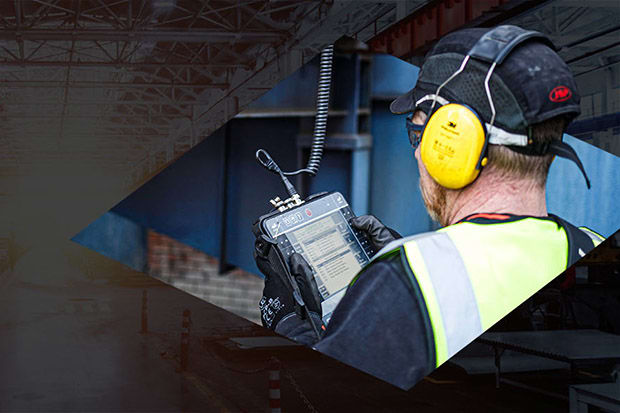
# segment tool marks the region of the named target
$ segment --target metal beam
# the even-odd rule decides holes
[[[593,56],[598,57],[599,57],[601,53],[610,49],[612,49],[618,46],[620,46],[620,41],[609,45],[607,45],[603,47],[598,49],[592,50],[580,56],[572,58],[566,61],[567,64],[572,64],[583,60]]]
[[[164,88],[187,88],[218,89],[225,90],[230,86],[224,83],[218,84],[173,83],[160,83],[138,82],[123,82],[101,81],[58,81],[30,80],[26,81],[16,80],[0,80],[0,87],[35,88],[55,88],[68,86],[75,88]]]
[[[179,114],[154,114],[149,116],[145,115],[137,115],[115,114],[116,113],[108,114],[94,114],[69,114],[65,115],[65,118],[70,119],[100,119],[105,118],[122,120],[124,119],[133,121],[155,119],[160,119],[168,118],[172,120],[178,118]],[[51,114],[46,113],[44,114],[16,114],[0,115],[0,120],[4,117],[9,117],[12,119],[54,119],[60,121],[60,113]],[[143,124],[130,124],[119,124],[119,126],[125,126],[130,127],[132,126],[147,127]],[[153,128],[157,126],[164,126],[162,125],[154,125]]]
[[[617,1],[609,0],[589,0],[585,1],[581,0],[563,0],[558,2],[558,6],[565,7],[578,7],[599,8],[606,8],[613,9],[618,7]]]
[[[0,39],[20,41],[27,40],[66,41],[110,41],[133,42],[159,42],[210,43],[226,43],[230,42],[239,43],[254,43],[258,42],[275,43],[284,39],[286,34],[273,31],[254,31],[224,32],[216,30],[202,30],[196,29],[182,30],[171,30],[161,29],[150,31],[136,31],[84,29],[73,30],[61,29],[31,29],[27,30],[0,30]]]
[[[86,67],[126,68],[131,69],[146,68],[195,69],[222,69],[237,68],[248,69],[252,66],[248,64],[232,63],[228,64],[224,63],[214,64],[188,63],[138,62],[91,61],[80,61],[76,62],[60,61],[15,60],[0,60],[0,66],[15,67],[13,66],[23,67],[27,66],[42,67],[65,67],[70,66],[75,68]]]
[[[197,101],[176,101],[174,105],[163,101],[147,100],[103,100],[96,98],[87,101],[87,97],[83,97],[83,100],[72,100],[67,102],[66,105],[83,106],[112,106],[135,105],[140,108],[147,106],[152,106],[156,107],[163,106],[166,110],[173,108],[178,111],[177,106],[187,106],[187,108],[201,103]],[[63,104],[62,100],[43,100],[33,97],[27,100],[4,100],[0,102],[0,106],[51,106]]]
[[[415,56],[423,56],[430,47],[442,36],[457,29],[467,27],[485,27],[495,25],[499,22],[542,5],[552,0],[491,0],[483,2],[472,0],[455,1],[451,0],[433,0],[426,5],[418,9],[408,17],[390,27],[368,41],[371,51],[378,53],[388,53],[400,58],[405,59]]]

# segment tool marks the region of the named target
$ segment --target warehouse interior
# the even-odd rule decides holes
[[[550,411],[566,411],[571,384],[609,383],[615,365],[595,364],[574,372],[570,363],[500,348],[493,340],[472,345],[462,356],[406,393],[305,348],[278,342],[259,325],[256,307],[263,285],[253,261],[251,223],[270,209],[269,198],[285,195],[279,179],[256,164],[254,153],[264,147],[288,170],[305,165],[313,129],[320,52],[326,45],[335,44],[326,151],[318,177],[295,182],[306,196],[324,190],[339,190],[358,214],[373,213],[406,235],[435,229],[420,200],[415,163],[406,144],[403,116],[389,114],[389,101],[413,87],[422,57],[440,36],[458,28],[514,24],[548,34],[577,78],[583,111],[564,137],[578,152],[594,185],[588,192],[576,167],[562,160],[554,162],[548,186],[550,211],[596,229],[610,239],[598,253],[574,268],[577,279],[595,279],[578,294],[584,320],[555,311],[554,290],[523,305],[531,314],[529,327],[552,330],[575,325],[619,335],[616,325],[596,317],[618,301],[618,244],[612,236],[620,226],[616,205],[620,123],[620,7],[613,1],[436,0],[366,1],[13,0],[0,3],[0,201],[4,218],[0,223],[0,332],[0,388],[0,411],[29,410],[185,411],[210,410],[254,411],[268,408],[267,373],[282,372],[282,407],[288,411],[405,409],[471,411],[523,411],[534,402]],[[179,346],[186,323],[185,310],[191,312],[189,367]],[[504,379],[497,376],[494,353],[504,352]],[[551,308],[552,317],[541,320],[539,308]],[[393,179],[404,170],[412,171],[410,179]],[[590,303],[598,301],[608,306],[593,312]],[[337,378],[328,390],[317,381]],[[400,214],[406,208],[415,219]]]

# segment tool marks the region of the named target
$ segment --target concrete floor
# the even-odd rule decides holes
[[[68,241],[31,249],[20,258],[13,272],[4,272],[0,277],[0,411],[228,411],[263,412],[268,410],[269,362],[275,356],[281,363],[281,400],[283,411],[455,411],[553,412],[566,411],[568,404],[505,386],[497,392],[492,375],[468,376],[461,370],[447,365],[409,391],[405,392],[303,347],[242,349],[230,340],[236,337],[273,336],[268,330],[152,278],[134,271],[85,248]],[[180,371],[180,350],[182,315],[185,309],[190,309],[192,321],[188,370]],[[148,296],[148,333],[140,334],[143,290]]]

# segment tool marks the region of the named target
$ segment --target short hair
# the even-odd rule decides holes
[[[548,153],[541,156],[529,155],[523,154],[513,150],[506,146],[490,144],[488,150],[488,164],[486,168],[491,169],[510,179],[528,179],[532,180],[541,187],[545,186],[548,173],[551,164],[553,160],[554,155]],[[558,116],[539,123],[531,125],[531,136],[533,140],[542,144],[549,143],[554,140],[561,140],[569,121],[563,116]]]

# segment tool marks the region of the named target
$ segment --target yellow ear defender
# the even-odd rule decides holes
[[[482,121],[473,109],[463,104],[450,103],[438,108],[427,121],[422,134],[420,148],[421,159],[432,178],[443,187],[454,189],[460,189],[473,182],[487,162],[486,151],[488,141]]]

